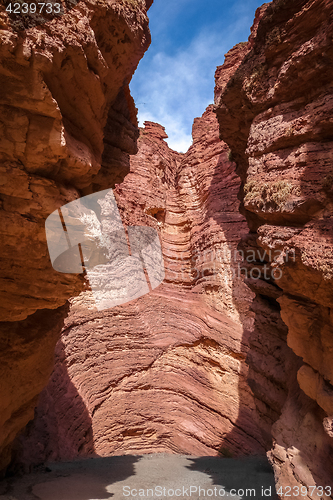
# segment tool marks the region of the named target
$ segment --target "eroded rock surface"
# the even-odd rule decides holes
[[[239,213],[238,191],[240,182],[234,170],[235,166],[228,158],[228,146],[219,140],[219,128],[211,105],[201,118],[195,120],[193,128],[193,145],[184,156],[169,149],[163,127],[147,121],[139,139],[139,153],[131,158],[131,171],[123,182],[114,191],[124,225],[146,225],[157,228],[161,239],[166,275],[164,283],[149,294],[128,304],[100,312],[95,311],[89,290],[74,300],[56,351],[56,365],[49,384],[42,394],[34,421],[28,427],[18,444],[20,460],[27,464],[50,460],[69,459],[94,453],[100,455],[160,452],[237,456],[264,453],[263,438],[256,421],[256,410],[251,391],[247,383],[248,330],[253,323],[253,315],[249,310],[252,294],[238,273],[239,257],[236,250],[240,236],[248,234],[245,219]]]
[[[237,163],[237,170],[242,180],[241,196],[242,208],[252,233],[243,243],[244,251],[264,252],[269,272],[268,278],[250,283],[257,296],[254,305],[256,320],[252,339],[261,341],[257,345],[253,342],[249,360],[251,384],[264,427],[274,438],[271,454],[279,486],[332,485],[333,470],[332,435],[332,313],[332,152],[333,126],[332,122],[333,32],[333,2],[326,0],[288,2],[275,0],[265,10],[259,23],[256,36],[237,70],[223,87],[217,82],[216,108],[222,139],[227,142]],[[289,375],[288,394],[280,415],[274,391],[283,388],[283,380],[278,384],[271,364],[263,361],[262,352],[272,347],[272,332],[276,340],[285,336],[285,342],[278,341],[281,364]],[[258,258],[248,268],[262,265]],[[281,317],[289,329],[283,332]],[[297,356],[291,357],[287,344]]]
[[[57,273],[53,269],[48,255],[44,225],[46,217],[57,208],[85,194],[107,188],[122,180],[129,169],[129,154],[135,153],[138,134],[135,107],[128,88],[129,81],[140,59],[149,45],[150,37],[146,12],[152,2],[104,1],[62,2],[63,13],[43,19],[9,14],[0,6],[1,44],[0,48],[1,128],[0,162],[1,266],[0,291],[1,327],[1,372],[0,469],[8,462],[10,446],[14,436],[32,417],[37,395],[46,383],[52,370],[53,351],[62,327],[61,319],[67,315],[63,305],[67,299],[79,293],[84,287],[83,276]]]
[[[184,156],[170,150],[165,142],[166,134],[162,126],[148,122],[140,133],[138,154],[131,160],[131,170],[124,182],[109,177],[110,165],[124,172],[127,166],[123,153],[134,151],[135,129],[126,126],[133,112],[126,86],[118,93],[105,120],[105,149],[98,150],[98,139],[83,144],[96,155],[100,151],[102,167],[93,179],[85,174],[69,179],[78,196],[116,182],[115,194],[124,224],[153,226],[160,235],[166,271],[165,283],[151,293],[129,304],[101,312],[96,311],[89,288],[71,302],[71,310],[56,348],[56,365],[50,380],[39,401],[34,420],[15,444],[20,461],[26,465],[81,456],[159,452],[236,455],[268,452],[274,468],[278,487],[333,486],[332,439],[332,251],[332,75],[332,0],[295,1],[276,0],[258,9],[249,42],[233,47],[216,74],[215,106],[219,127],[211,105],[193,125],[193,145]],[[52,182],[63,183],[60,166]],[[114,130],[120,133],[126,127],[118,148]],[[75,125],[65,132],[76,140]],[[236,251],[240,239],[245,263]],[[55,317],[49,329],[59,327]],[[38,328],[30,342],[39,338]],[[240,212],[237,196],[240,188]],[[67,281],[63,290],[70,292]]]

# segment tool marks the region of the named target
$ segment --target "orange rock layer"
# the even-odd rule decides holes
[[[220,125],[220,136],[229,144],[242,180],[241,194],[242,209],[252,233],[241,245],[246,255],[252,250],[260,254],[273,252],[274,259],[267,263],[270,269],[269,279],[250,283],[257,296],[254,305],[256,316],[249,362],[251,384],[263,425],[273,437],[271,455],[279,485],[333,486],[332,420],[333,386],[332,360],[333,334],[332,311],[333,299],[332,285],[333,271],[332,164],[333,127],[332,118],[333,88],[333,2],[329,0],[290,2],[276,0],[268,5],[259,23],[256,37],[248,47],[247,54],[237,70],[216,96],[216,110]],[[280,417],[275,414],[273,393],[267,379],[278,389],[274,365],[263,360],[262,353],[273,347],[270,338],[284,337],[280,325],[280,317],[287,326],[282,367],[290,376],[288,396]],[[293,358],[286,348],[286,343],[297,356]],[[249,265],[249,269],[260,264],[258,259]],[[221,87],[217,72],[217,88]]]
[[[215,103],[193,125],[193,144],[184,156],[169,149],[164,128],[149,121],[140,132],[138,154],[131,159],[130,172],[122,183],[109,173],[125,165],[124,152],[134,152],[135,129],[128,126],[134,111],[126,88],[118,89],[104,123],[104,134],[88,139],[83,125],[81,150],[102,156],[100,172],[93,178],[83,172],[75,179],[75,168],[58,169],[52,182],[61,183],[72,172],[70,181],[80,195],[116,184],[114,191],[124,225],[148,225],[159,231],[166,270],[165,282],[149,294],[128,304],[98,313],[88,288],[73,300],[56,351],[56,364],[48,385],[41,394],[35,417],[15,444],[18,462],[28,465],[83,456],[156,452],[187,453],[197,455],[221,454],[238,456],[268,451],[276,473],[277,486],[333,486],[332,437],[332,258],[331,251],[333,174],[331,170],[332,130],[332,0],[274,1],[258,9],[248,44],[239,44],[226,55],[225,64],[216,71]],[[26,341],[39,348],[49,340],[41,334],[45,327],[53,343],[66,311],[58,309],[55,316],[36,311],[41,328],[31,327],[31,316],[20,323],[5,323],[18,328],[13,353],[21,349],[25,357]],[[65,148],[80,140],[74,125],[64,120]],[[60,285],[58,297],[72,294],[77,277]],[[8,422],[17,421],[11,432],[24,424],[19,410]],[[34,169],[34,156],[26,149],[27,169]],[[28,394],[31,412],[37,390]],[[116,151],[115,130],[121,144]],[[16,311],[19,319],[30,312]],[[64,61],[66,79],[71,73]],[[120,1],[111,8],[118,12]],[[121,8],[131,9],[126,1]],[[102,34],[96,43],[104,43]]]
[[[1,138],[0,151],[0,225],[1,247],[0,288],[0,345],[1,349],[0,388],[0,469],[9,461],[11,441],[32,417],[37,397],[52,372],[54,348],[62,327],[62,320],[67,314],[66,300],[80,292],[84,287],[83,276],[57,273],[53,270],[48,254],[44,225],[48,215],[61,206],[87,193],[109,187],[122,180],[129,169],[129,154],[135,153],[138,134],[135,107],[128,88],[128,83],[140,59],[149,45],[150,37],[146,12],[151,2],[139,0],[133,4],[125,0],[92,2],[88,0],[79,2],[63,2],[61,15],[33,15],[19,16],[6,12],[4,6],[0,6],[0,84],[1,88],[0,115]]]

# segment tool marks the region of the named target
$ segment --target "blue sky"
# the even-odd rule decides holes
[[[169,137],[167,141],[170,147],[178,151],[186,152],[192,142],[191,131],[194,118],[202,115],[206,107],[213,102],[214,90],[214,75],[216,67],[224,63],[224,54],[237,43],[247,40],[254,17],[255,11],[263,2],[256,0],[155,0],[149,11],[152,44],[139,65],[130,85],[132,93],[139,111],[138,116],[141,127],[145,120],[155,121],[164,126]]]

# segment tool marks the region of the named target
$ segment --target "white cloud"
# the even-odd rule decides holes
[[[233,25],[225,27],[225,32],[221,31],[220,23],[205,29],[186,47],[170,55],[163,51],[148,53],[149,57],[142,60],[131,84],[132,93],[139,111],[140,126],[147,120],[157,122],[164,126],[169,137],[167,141],[170,147],[175,150],[185,152],[192,143],[191,130],[194,118],[201,115],[209,104],[213,102],[214,90],[214,73],[217,65],[223,64],[225,53],[236,43],[242,40],[240,35],[250,29],[251,22],[248,15],[241,15]]]
[[[213,94],[214,82],[213,78],[215,67],[209,52],[216,41],[211,37],[198,37],[186,50],[178,52],[173,58],[162,52],[157,53],[144,73],[140,75],[133,92],[139,111],[140,126],[146,120],[158,122],[164,126],[169,137],[168,142],[171,148],[185,152],[192,143],[191,133],[191,126],[195,117],[201,115],[205,109],[213,100]],[[207,88],[211,89],[207,93]]]

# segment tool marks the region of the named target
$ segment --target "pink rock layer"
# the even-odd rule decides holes
[[[252,295],[241,276],[233,278],[238,269],[237,242],[248,233],[245,220],[240,214],[237,193],[240,185],[233,163],[228,160],[228,146],[219,140],[218,123],[211,105],[201,118],[195,120],[193,128],[193,144],[185,156],[169,149],[163,127],[148,121],[140,132],[138,155],[131,157],[131,171],[114,190],[124,225],[148,225],[156,228],[160,234],[166,273],[165,282],[148,295],[130,303],[102,312],[95,311],[89,290],[74,300],[56,351],[55,368],[47,388],[42,392],[35,418],[17,444],[19,460],[27,465],[48,460],[72,459],[78,456],[163,452],[208,455],[242,456],[252,454],[264,454],[264,440],[256,419],[256,409],[251,391],[247,383],[248,370],[246,363],[249,348],[248,335],[254,318],[249,309]]]

